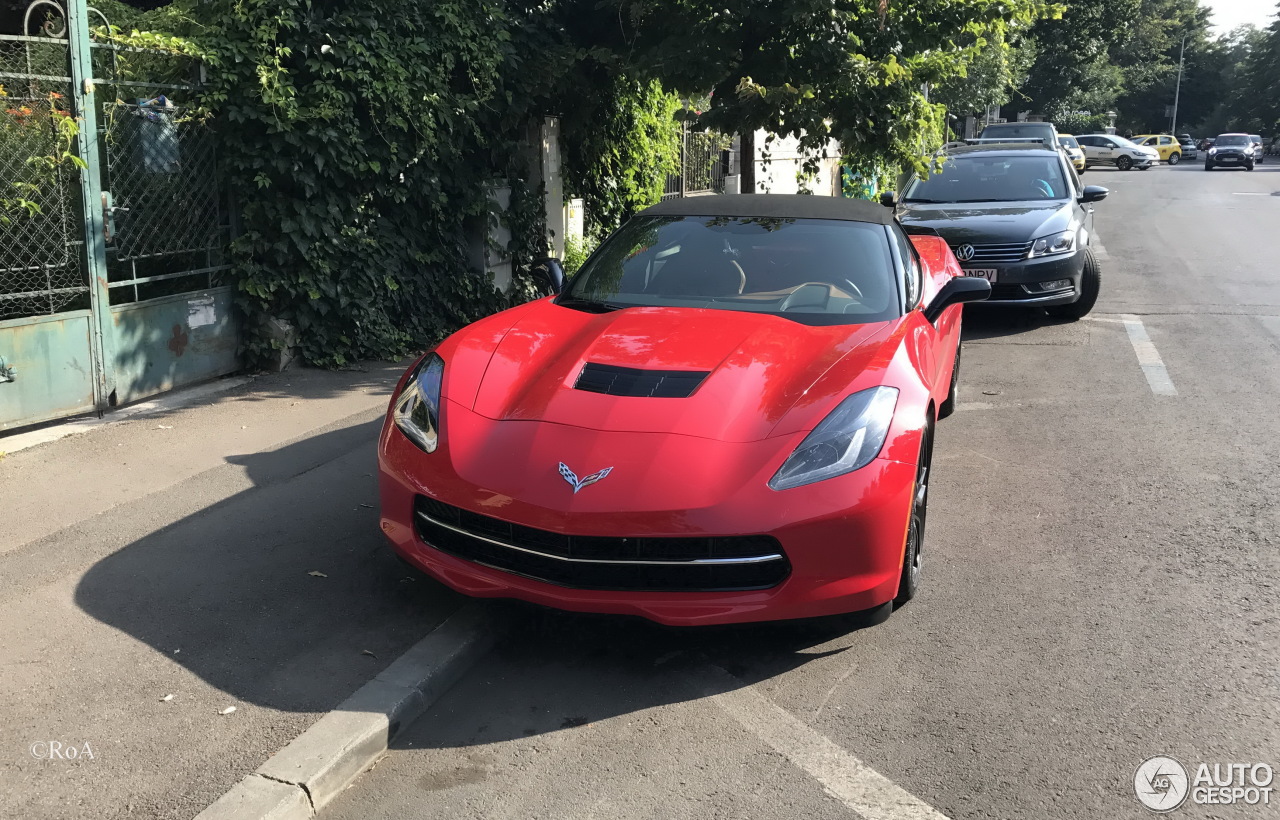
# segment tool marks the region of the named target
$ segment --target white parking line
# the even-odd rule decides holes
[[[724,670],[709,664],[695,673],[704,691],[712,695],[711,700],[738,723],[766,744],[816,780],[833,796],[866,820],[950,820],[947,816],[895,784],[841,747]]]
[[[1124,324],[1137,358],[1153,394],[1158,395],[1177,396],[1177,391],[1172,382],[1168,372],[1154,344],[1151,340],[1141,319],[1135,315],[1123,314],[1120,317]]]

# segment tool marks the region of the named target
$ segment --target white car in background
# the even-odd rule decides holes
[[[1117,135],[1103,134],[1094,134],[1075,137],[1085,154],[1086,168],[1101,166],[1112,166],[1123,172],[1134,168],[1147,170],[1160,159],[1158,153],[1154,148],[1142,146]]]

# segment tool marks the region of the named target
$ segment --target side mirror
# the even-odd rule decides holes
[[[931,323],[935,323],[947,307],[957,304],[987,300],[991,293],[991,283],[985,279],[977,277],[961,276],[951,279],[938,293],[933,300],[924,310],[924,316]]]
[[[887,191],[880,194],[879,199],[880,204],[886,207],[891,208],[895,207],[897,203],[896,198],[896,193],[892,191]]]
[[[1107,198],[1110,190],[1102,186],[1090,185],[1083,188],[1079,201],[1083,203],[1097,202]]]
[[[532,272],[551,288],[552,293],[557,295],[563,292],[566,279],[566,275],[561,261],[553,257],[545,257],[534,261],[531,268]]]

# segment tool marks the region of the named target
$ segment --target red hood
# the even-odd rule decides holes
[[[780,429],[779,423],[803,396],[806,409],[837,401],[860,374],[885,368],[892,354],[884,347],[896,322],[814,328],[775,316],[719,310],[648,307],[594,314],[561,307],[545,299],[485,320],[461,331],[439,348],[447,362],[445,390],[449,398],[488,418],[499,420],[536,420],[602,431],[674,433],[724,441],[748,442],[802,429],[811,413],[793,414]],[[574,389],[573,385],[587,362],[638,369],[709,371],[707,379],[687,398],[618,397]]]

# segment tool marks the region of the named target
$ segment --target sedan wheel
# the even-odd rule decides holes
[[[1212,163],[1207,161],[1206,162],[1203,169],[1206,171],[1211,171],[1214,167]]]
[[[1127,156],[1121,156],[1116,161],[1116,167],[1121,171],[1127,171],[1131,169],[1133,163],[1131,158]]]
[[[911,513],[903,561],[899,590],[894,602],[895,606],[901,606],[914,597],[918,589],[920,570],[920,554],[925,530],[928,496],[928,486],[931,475],[931,467],[933,436],[933,428],[929,423],[922,434],[920,458],[914,488]]]
[[[1173,166],[1178,164],[1181,160],[1181,154],[1177,153],[1172,153],[1169,157],[1167,161],[1169,165]]]

